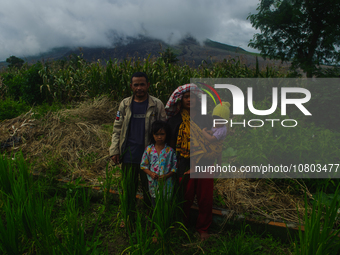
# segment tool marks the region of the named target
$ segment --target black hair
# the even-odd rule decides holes
[[[144,77],[146,79],[146,83],[148,83],[148,77],[146,73],[142,72],[135,72],[131,77],[130,83],[132,84],[132,78],[135,77]]]
[[[152,124],[151,129],[151,140],[150,144],[155,144],[155,140],[153,136],[153,135],[159,131],[159,130],[164,129],[165,133],[166,133],[166,137],[165,142],[166,143],[169,145],[171,136],[171,132],[169,124],[165,122],[160,120],[157,120]]]

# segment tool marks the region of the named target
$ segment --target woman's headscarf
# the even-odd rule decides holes
[[[203,135],[201,130],[195,122],[190,121],[190,116],[187,110],[181,110],[182,123],[180,125],[176,142],[176,150],[182,157],[187,158],[191,156],[196,156],[196,163],[204,156],[207,158],[212,159],[216,158],[222,150],[222,142],[212,143],[208,142]],[[202,94],[202,90],[198,88],[196,84],[187,84],[178,87],[173,93],[167,103],[165,109],[168,118],[177,114],[180,110],[180,105],[178,102],[182,101],[183,94],[189,91],[194,93],[198,98],[200,100]],[[192,150],[190,154],[190,146]]]
[[[189,91],[194,93],[198,98],[200,101],[200,97],[202,93],[202,89],[198,88],[196,84],[186,84],[181,86],[180,86],[173,92],[168,101],[165,107],[166,115],[167,113],[167,118],[169,118],[175,115],[179,112],[180,108],[180,104],[177,102],[180,102],[182,100],[183,94]]]

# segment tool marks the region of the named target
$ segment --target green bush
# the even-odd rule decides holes
[[[21,95],[23,100],[29,104],[31,105],[36,104],[40,104],[44,101],[44,97],[40,91],[40,87],[43,83],[43,81],[39,74],[40,69],[42,69],[42,65],[39,61],[38,63],[31,66],[25,73],[24,78],[24,82],[21,84],[20,89]]]
[[[7,93],[6,97],[10,97],[16,100],[22,99],[28,104],[32,105],[35,104],[39,104],[46,100],[46,95],[44,96],[41,92],[40,87],[43,83],[43,80],[39,73],[44,66],[39,62],[25,69],[23,68],[19,70],[13,70],[8,73],[2,74],[3,84],[7,89]]]
[[[16,117],[22,114],[23,113],[27,112],[30,108],[26,103],[20,100],[21,101],[15,101],[9,98],[6,99],[1,101],[0,102],[0,120],[11,119]]]

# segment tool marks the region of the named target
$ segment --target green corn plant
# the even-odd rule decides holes
[[[108,207],[110,192],[112,186],[114,185],[115,181],[113,174],[113,173],[117,171],[117,168],[113,169],[114,170],[109,171],[109,167],[107,163],[105,171],[105,180],[103,180],[100,176],[98,179],[99,183],[101,183],[101,190],[103,191],[104,197],[104,203],[105,207]]]
[[[90,189],[83,187],[85,188],[81,189],[80,193],[81,193],[80,195],[82,203],[82,207],[81,207],[85,213],[86,212],[90,209],[91,192],[91,189]]]
[[[249,225],[244,225],[246,226],[242,226],[242,228],[239,233],[238,233],[234,236],[232,236],[230,232],[228,237],[230,237],[225,239],[227,240],[222,240],[222,238],[219,238],[219,240],[222,245],[221,244],[221,249],[218,251],[222,254],[230,255],[237,254],[262,254],[260,251],[262,247],[258,240],[257,240],[256,236],[253,235],[249,237],[246,234],[246,230]]]
[[[42,193],[35,195],[35,199],[28,200],[24,208],[22,215],[22,225],[24,226],[26,238],[33,240],[34,247],[42,254],[52,254],[53,250],[60,246],[60,243],[55,234],[54,229],[52,215],[56,198],[56,195],[51,202],[47,203]]]
[[[121,180],[120,187],[118,187],[119,191],[120,203],[120,210],[121,216],[125,224],[127,232],[128,231],[132,231],[133,228],[134,216],[136,209],[136,198],[135,196],[136,192],[134,182],[135,184],[135,179],[134,179],[136,175],[133,172],[131,168],[130,169],[126,169],[126,173],[122,171],[121,177],[122,176]]]
[[[76,205],[77,203],[77,192],[73,196],[69,194],[66,198],[66,227],[64,230],[64,238],[62,244],[58,247],[59,251],[63,254],[73,254],[77,255],[88,254],[98,254],[97,248],[101,243],[99,234],[97,235],[98,222],[103,212],[103,210],[99,213],[99,217],[96,224],[90,240],[85,240],[85,228],[79,209]]]
[[[182,223],[176,220],[176,214],[181,204],[177,201],[178,196],[179,188],[172,190],[167,184],[165,180],[163,180],[158,182],[158,191],[155,192],[156,197],[155,201],[155,205],[152,216],[151,221],[155,228],[159,238],[160,247],[158,251],[162,254],[169,254],[171,250],[171,233],[177,225],[178,230],[183,231],[187,236],[189,240],[190,240],[185,227]]]
[[[131,233],[128,229],[129,233],[129,238],[130,246],[123,251],[122,254],[131,250],[132,254],[138,254],[142,255],[151,254],[151,248],[152,238],[155,234],[155,230],[152,230],[150,222],[146,222],[146,226],[143,226],[142,217],[144,216],[137,211],[136,213],[135,232]]]
[[[15,174],[16,174],[13,168],[13,162],[7,159],[6,155],[1,155],[0,158],[0,188],[3,194],[7,195],[11,195],[12,193],[12,186],[15,182]]]
[[[339,240],[340,229],[335,229],[338,218],[338,209],[340,206],[338,199],[339,191],[339,185],[329,206],[322,204],[320,196],[317,198],[317,202],[314,202],[311,210],[311,214],[308,216],[308,203],[306,193],[305,196],[305,205],[304,228],[304,233],[301,228],[299,226],[299,234],[295,241],[295,253],[303,255],[334,254],[339,254],[340,248],[340,238]]]
[[[0,219],[0,249],[5,252],[9,255],[23,254],[28,246],[26,239],[22,239],[22,229],[19,228],[17,220],[19,215],[22,213],[22,207],[17,207],[13,205],[9,198],[8,198],[2,209],[6,217]]]
[[[14,161],[1,157],[1,173],[13,173],[14,175],[9,174],[10,188],[10,193],[3,192],[7,197],[7,203],[5,208],[6,222],[7,229],[2,221],[0,226],[2,245],[4,247],[8,247],[7,242],[11,246],[13,251],[20,249],[27,248],[29,243],[31,242],[30,249],[38,249],[42,251],[51,251],[50,249],[56,242],[54,231],[52,225],[51,215],[54,201],[51,205],[47,205],[44,200],[44,196],[37,182],[34,186],[32,177],[29,173],[29,170],[21,154],[17,154]],[[19,236],[21,241],[17,249],[13,243],[18,241]],[[5,241],[7,237],[11,237],[14,240],[11,242]],[[6,166],[4,171],[4,166]]]

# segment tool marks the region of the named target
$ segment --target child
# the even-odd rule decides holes
[[[151,133],[151,144],[146,148],[142,157],[141,165],[141,169],[147,174],[149,186],[149,190],[153,206],[155,206],[155,202],[156,194],[154,193],[158,191],[158,181],[164,181],[164,189],[166,186],[168,194],[171,192],[173,185],[171,176],[177,171],[176,165],[177,161],[175,152],[168,144],[170,140],[170,131],[169,127],[167,123],[162,121],[156,121],[152,124]]]
[[[213,126],[209,132],[206,127],[202,130],[203,136],[211,143],[222,141],[224,140],[227,134],[227,128],[226,124],[216,124],[214,128]],[[229,120],[230,111],[229,109],[230,105],[229,102],[222,102],[222,105],[218,104],[214,109],[212,114],[214,119],[224,119]],[[220,166],[222,164],[222,150],[217,160],[217,162]]]

